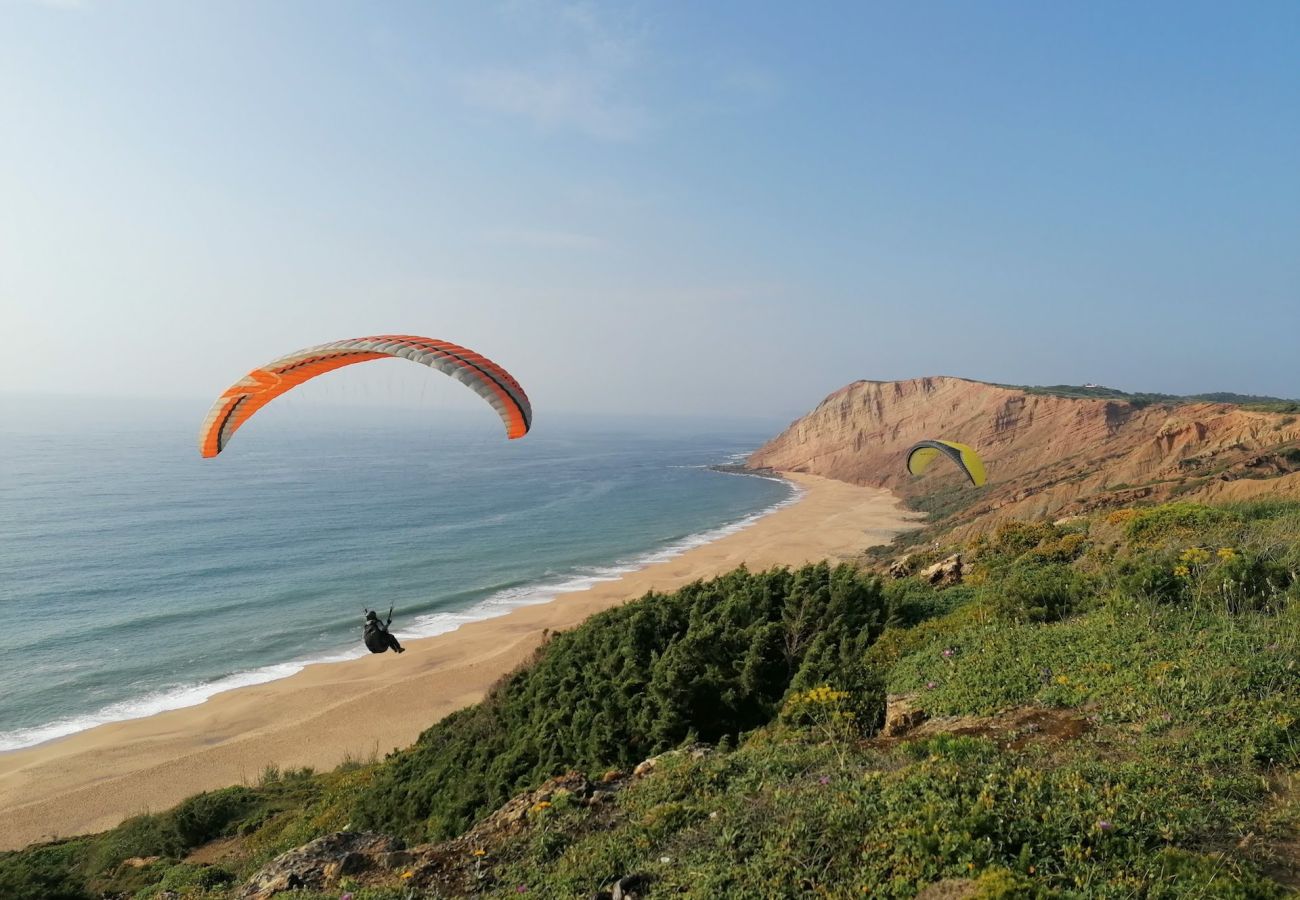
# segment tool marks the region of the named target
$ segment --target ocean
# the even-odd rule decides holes
[[[194,438],[205,408],[133,410],[98,403],[92,415],[6,415],[0,441],[0,639],[0,751],[26,747],[105,723],[193,705],[221,691],[289,676],[308,663],[359,657],[363,608],[395,609],[393,631],[402,639],[445,633],[462,624],[588,587],[733,531],[793,498],[793,487],[782,480],[717,472],[709,466],[738,461],[773,433],[767,426],[543,418],[525,439],[506,442],[494,420],[450,414],[372,411],[251,421],[217,460],[200,459]]]

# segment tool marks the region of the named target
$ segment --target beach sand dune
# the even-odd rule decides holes
[[[41,746],[0,754],[0,848],[15,849],[32,842],[108,829],[131,815],[165,810],[191,794],[234,784],[255,783],[266,767],[330,769],[349,758],[364,760],[410,744],[437,719],[480,699],[495,681],[528,659],[543,640],[545,631],[571,628],[593,614],[654,590],[668,590],[727,571],[743,563],[756,570],[829,558],[847,558],[908,528],[914,518],[887,492],[796,473],[788,476],[804,490],[803,497],[743,530],[619,578],[496,618],[466,624],[451,633],[409,642],[409,652],[312,665],[289,678],[216,695],[200,705],[136,720],[104,725]]]

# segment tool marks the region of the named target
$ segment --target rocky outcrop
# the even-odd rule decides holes
[[[359,874],[377,868],[391,868],[406,861],[393,859],[405,849],[401,841],[381,834],[352,832],[340,832],[321,837],[301,847],[286,852],[258,871],[245,885],[240,894],[241,900],[265,900],[279,893],[297,890],[328,890],[336,886],[342,877]]]
[[[613,795],[631,781],[651,776],[667,757],[682,753],[699,760],[713,749],[701,743],[642,761],[630,775],[611,769],[596,783],[576,771],[550,779],[536,789],[514,797],[463,835],[451,841],[407,847],[399,840],[382,834],[343,832],[327,835],[279,856],[253,876],[242,889],[240,900],[268,900],[280,893],[297,890],[332,891],[345,876],[365,885],[399,882],[411,889],[437,896],[474,895],[491,886],[499,848],[560,800],[590,807],[606,807]],[[633,900],[643,896],[649,882],[645,875],[630,873],[616,878],[600,897]]]
[[[911,498],[931,493],[950,497],[952,521],[966,532],[985,529],[1001,518],[1058,518],[1136,499],[1156,501],[1172,498],[1226,500],[1265,495],[1300,496],[1300,418],[1280,414],[1249,411],[1229,404],[1201,403],[1140,405],[1116,400],[1063,398],[949,377],[934,377],[895,382],[856,382],[836,392],[749,458],[751,467],[816,474],[852,483],[886,487]],[[961,496],[962,476],[941,467],[916,480],[903,470],[903,454],[914,442],[927,438],[946,438],[974,445],[985,459],[989,484],[969,497]]]
[[[961,583],[963,574],[962,554],[954,554],[922,570],[920,576],[929,583],[936,586],[951,586]]]

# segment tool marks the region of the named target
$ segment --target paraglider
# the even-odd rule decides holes
[[[376,654],[385,652],[390,649],[400,654],[406,651],[388,629],[391,624],[392,616],[391,606],[386,621],[381,622],[374,610],[366,609],[365,622],[363,633],[363,642],[369,651]]]
[[[468,386],[492,406],[503,422],[509,439],[521,438],[530,430],[532,422],[531,405],[522,387],[505,369],[478,353],[455,344],[431,338],[407,335],[381,335],[344,340],[296,351],[253,370],[220,395],[203,422],[199,438],[201,456],[211,459],[224,450],[236,431],[256,412],[272,400],[314,377],[351,364],[392,357],[405,358],[441,371]]]
[[[987,481],[983,461],[972,447],[960,443],[943,440],[924,440],[914,445],[906,453],[906,467],[909,473],[915,476],[922,475],[934,461],[942,456],[952,460],[977,488]]]

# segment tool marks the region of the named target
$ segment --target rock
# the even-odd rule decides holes
[[[245,885],[240,894],[241,900],[265,900],[281,892],[299,889],[324,890],[331,889],[340,877],[371,869],[380,856],[388,855],[404,849],[404,844],[399,840],[382,834],[362,832],[340,832],[324,836],[279,856],[256,873]]]
[[[624,777],[624,773],[616,769],[612,769],[603,774],[601,782],[606,784],[620,780]]]
[[[711,745],[703,743],[696,743],[682,748],[667,751],[655,757],[648,758],[637,765],[633,771],[633,777],[639,778],[644,777],[652,773],[663,759],[683,754],[688,755],[691,760],[701,760],[712,754],[715,748]]]
[[[639,900],[651,880],[647,876],[639,874],[629,874],[619,879],[612,888],[611,895],[611,900]]]
[[[465,836],[479,843],[493,843],[498,835],[509,833],[519,828],[534,808],[540,803],[548,803],[560,795],[567,794],[574,796],[580,802],[587,800],[593,794],[594,786],[582,773],[570,772],[563,775],[551,778],[534,791],[519,795],[509,801],[477,825]]]
[[[960,553],[951,556],[921,571],[921,577],[931,584],[937,586],[946,586],[960,584],[962,580],[962,558]]]
[[[887,574],[891,577],[897,579],[905,578],[911,575],[911,567],[912,557],[910,554],[905,556],[897,558],[890,563],[887,569]]]
[[[915,705],[916,694],[905,694],[887,696],[885,720],[881,735],[887,737],[898,737],[914,729],[926,720],[927,714]]]
[[[415,857],[410,851],[401,850],[401,851],[386,852],[375,854],[372,861],[375,867],[385,869],[404,869],[409,867],[413,864]]]

